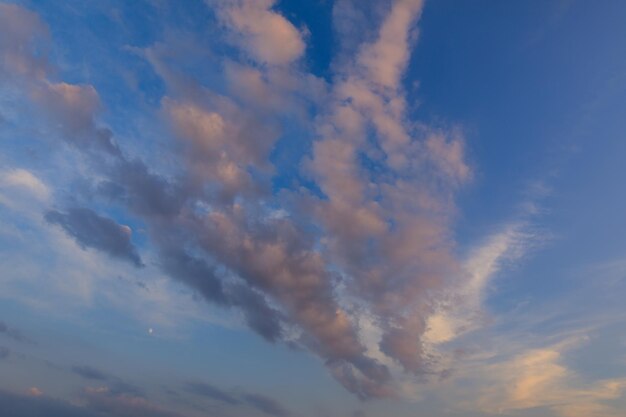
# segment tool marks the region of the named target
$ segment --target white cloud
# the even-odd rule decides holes
[[[15,191],[16,189],[25,191],[39,200],[44,201],[48,200],[50,196],[50,191],[44,182],[31,172],[25,169],[17,168],[0,173],[0,186],[6,189],[11,188]],[[11,198],[6,196],[3,198]]]
[[[426,344],[435,345],[451,341],[463,334],[481,327],[482,305],[490,282],[506,262],[510,262],[520,258],[538,238],[526,231],[527,224],[520,222],[513,222],[488,238],[485,243],[474,250],[464,264],[456,287],[450,288],[435,312],[429,317],[425,339]]]
[[[495,414],[509,412],[515,410],[525,410],[542,407],[551,410],[562,417],[585,417],[590,415],[612,417],[621,415],[620,411],[602,402],[620,398],[626,388],[626,378],[601,380],[592,382],[586,380],[564,364],[563,353],[579,345],[583,339],[567,339],[557,344],[543,348],[525,350],[507,361],[496,363],[485,368],[483,382],[487,386],[483,390],[478,401],[478,407],[484,411]]]
[[[299,30],[283,16],[272,10],[275,0],[234,0],[223,2],[218,1],[216,4],[223,20],[232,31],[233,38],[252,56],[262,63],[273,65],[283,65],[291,63],[301,57],[305,49],[305,44]]]

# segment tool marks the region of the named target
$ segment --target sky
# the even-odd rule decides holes
[[[12,417],[589,417],[621,417],[626,409],[626,165],[626,2],[615,0],[484,1],[418,0],[112,0],[90,1],[0,0],[0,414]]]

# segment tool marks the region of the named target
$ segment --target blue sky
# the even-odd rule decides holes
[[[252,416],[347,417],[619,417],[626,411],[626,315],[622,297],[626,288],[626,194],[621,183],[626,176],[626,4],[618,1],[589,1],[244,0],[35,1],[0,1],[0,408],[15,417]]]

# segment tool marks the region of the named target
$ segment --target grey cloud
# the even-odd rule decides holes
[[[0,334],[3,334],[15,341],[23,343],[31,344],[35,344],[35,342],[26,336],[18,329],[10,327],[2,321],[0,321]]]
[[[129,396],[139,398],[145,398],[146,395],[143,389],[133,384],[124,381],[119,379],[114,379],[110,381],[109,386],[110,393],[114,395]]]
[[[281,417],[285,417],[290,415],[288,411],[281,406],[277,401],[271,398],[256,394],[245,394],[243,397],[247,404],[252,407],[264,413],[272,416]]]
[[[188,382],[184,387],[185,390],[190,393],[230,405],[237,405],[242,402],[234,396],[220,389],[208,384],[200,382]]]
[[[88,380],[105,381],[110,378],[102,372],[94,368],[87,366],[72,366],[72,372]]]
[[[243,392],[228,392],[206,383],[200,382],[189,382],[183,387],[186,392],[190,393],[231,406],[245,405],[265,414],[277,417],[286,417],[291,414],[277,401],[269,397],[260,394]]]
[[[335,379],[343,385],[345,389],[354,394],[362,400],[373,398],[391,397],[393,394],[387,384],[391,376],[387,368],[376,361],[365,357],[360,357],[359,360],[365,363],[350,363],[344,360],[329,360],[326,364]]]
[[[185,199],[183,191],[165,178],[150,171],[146,165],[141,160],[128,160],[121,158],[118,163],[108,168],[108,172],[112,183],[108,187],[117,190],[119,200],[124,202],[133,210],[140,214],[151,217],[158,216],[166,218],[175,216],[180,211]]]
[[[117,393],[105,387],[101,387],[96,389],[86,388],[79,398],[82,405],[78,406],[64,400],[51,398],[44,395],[23,395],[5,391],[0,389],[0,412],[3,416],[18,417],[142,417],[182,417],[180,414],[170,411],[152,403],[142,397],[138,397],[128,393]]]
[[[116,393],[110,389],[102,388],[86,388],[81,397],[86,403],[84,408],[90,412],[96,412],[98,416],[107,417],[183,417],[175,412],[171,411],[149,401],[143,397],[139,397],[126,393]]]
[[[281,313],[269,305],[262,294],[243,285],[231,286],[230,293],[235,305],[239,306],[243,311],[246,321],[250,328],[269,341],[274,342],[281,339],[283,332],[281,322],[284,318]]]
[[[81,407],[74,406],[66,402],[43,397],[36,397],[20,395],[0,390],[0,409],[5,415],[13,417],[102,417],[102,415],[92,410]],[[115,417],[111,415],[106,417]]]
[[[65,213],[54,210],[49,211],[44,215],[47,222],[58,225],[64,229],[66,233],[75,239],[83,248],[92,248],[97,249],[106,253],[112,257],[124,260],[130,262],[138,267],[143,265],[140,257],[136,249],[131,240],[131,231],[129,227],[121,225],[109,218],[101,216],[92,210],[87,208],[71,208]]]
[[[273,342],[279,340],[282,334],[281,315],[278,311],[269,306],[262,294],[240,284],[230,284],[225,287],[218,275],[215,268],[204,259],[191,256],[177,245],[171,244],[167,247],[163,247],[160,253],[161,267],[172,277],[179,280],[197,291],[207,300],[226,306],[235,306],[240,307],[250,328],[266,339]]]
[[[82,365],[80,366],[72,366],[71,371],[86,380],[106,383],[107,389],[107,393],[114,396],[122,395],[125,396],[131,396],[144,399],[145,395],[142,389],[119,378],[92,367],[90,366]]]
[[[191,256],[182,249],[174,248],[163,249],[159,257],[163,270],[173,277],[193,288],[208,300],[221,304],[227,304],[228,300],[223,288],[221,280],[217,277],[215,269],[204,260]]]

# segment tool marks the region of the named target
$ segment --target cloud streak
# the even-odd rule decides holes
[[[508,361],[492,365],[487,372],[487,378],[492,378],[491,382],[481,395],[479,405],[482,409],[491,413],[499,413],[537,408],[546,408],[563,417],[582,417],[590,414],[606,417],[617,416],[622,413],[604,402],[620,398],[626,387],[626,379],[609,379],[597,381],[590,384],[584,382],[578,374],[563,364],[563,354],[580,343],[580,340],[566,340],[556,345],[538,349],[530,349],[519,354]]]
[[[4,322],[0,320],[0,335],[4,335],[9,338],[17,342],[29,344],[33,344],[36,343],[28,337],[23,334],[20,330],[9,326]]]
[[[203,382],[189,382],[184,387],[185,391],[200,397],[208,399],[212,401],[230,406],[236,406],[245,405],[262,413],[270,416],[279,417],[286,417],[291,415],[279,402],[269,397],[260,394],[244,392],[228,392]]]

